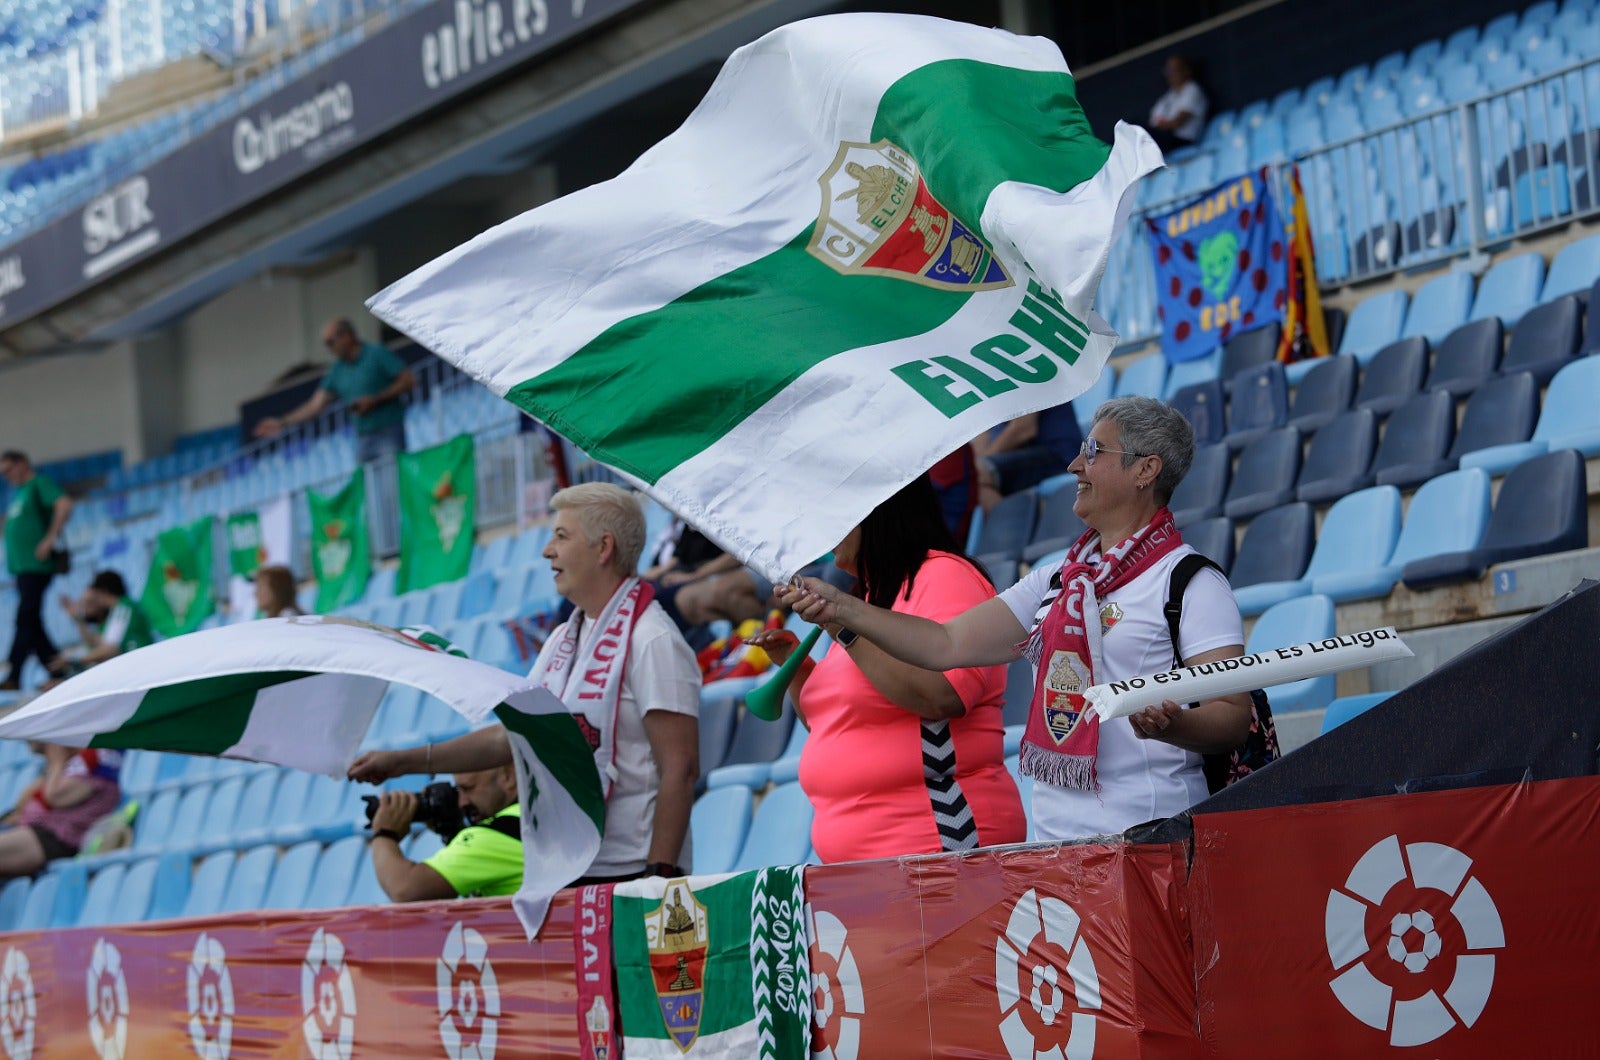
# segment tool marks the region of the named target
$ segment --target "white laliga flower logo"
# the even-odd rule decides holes
[[[1041,897],[1031,888],[1013,905],[1005,932],[996,939],[996,985],[1002,1018],[999,1030],[1011,1060],[1086,1060],[1093,1056],[1096,1033],[1096,1013],[1102,1005],[1095,960],[1079,930],[1081,919],[1068,903],[1054,897]],[[1073,996],[1069,999],[1062,979],[1069,983]]]
[[[28,959],[24,951],[8,947],[0,977],[0,1040],[9,1060],[29,1060],[32,1055],[37,1014],[37,1003]]]
[[[1503,926],[1494,902],[1476,878],[1469,876],[1471,859],[1451,846],[1427,842],[1406,844],[1403,855],[1398,835],[1391,835],[1370,847],[1357,862],[1344,885],[1329,892],[1325,916],[1326,941],[1335,976],[1329,985],[1344,1008],[1365,1024],[1388,1033],[1391,1046],[1416,1046],[1435,1040],[1459,1024],[1471,1028],[1485,1008],[1492,986],[1496,958],[1489,951],[1505,947]],[[1462,951],[1456,954],[1451,982],[1441,991],[1425,987],[1419,995],[1395,1000],[1397,985],[1406,994],[1406,980],[1426,972],[1445,950],[1436,915],[1413,905],[1390,916],[1383,939],[1374,945],[1368,941],[1367,917],[1401,884],[1406,884],[1400,899],[1421,901],[1430,890],[1449,899],[1448,913],[1458,927]]]
[[[306,1014],[301,1026],[308,1046],[315,1060],[350,1060],[353,1047],[356,1000],[350,973],[344,962],[344,946],[338,937],[319,928],[310,942],[302,968],[302,1010]]]
[[[451,928],[436,966],[440,1038],[451,1060],[494,1060],[501,1007],[496,975],[487,957],[488,945],[481,933],[458,922]]]
[[[127,986],[119,950],[102,937],[95,942],[86,979],[90,1034],[95,1050],[103,1060],[122,1060],[126,1055],[129,1007]]]
[[[202,933],[197,940],[187,972],[187,1006],[189,1018],[188,1027],[194,1049],[201,1060],[227,1060],[231,1049],[232,1017],[235,1011],[234,996],[224,948],[217,939]]]
[[[857,1060],[860,1045],[861,1021],[865,1014],[864,994],[857,965],[847,939],[847,929],[835,915],[825,910],[816,910],[807,902],[806,909],[808,941],[813,951],[811,974],[813,1025],[813,1057],[819,1060]]]

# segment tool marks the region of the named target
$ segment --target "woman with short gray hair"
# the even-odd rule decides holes
[[[1253,719],[1249,695],[1223,696],[1186,707],[1171,701],[1104,724],[1087,709],[1081,693],[1093,685],[1168,670],[1176,658],[1192,666],[1243,655],[1241,616],[1225,576],[1210,566],[1195,574],[1183,597],[1177,644],[1173,643],[1164,611],[1173,569],[1195,550],[1184,544],[1166,503],[1193,460],[1193,431],[1179,412],[1151,398],[1129,397],[1103,403],[1069,471],[1078,477],[1073,510],[1088,526],[1061,564],[1037,567],[1007,591],[943,623],[877,608],[813,578],[787,590],[782,599],[812,623],[841,625],[907,663],[936,670],[1007,663],[1024,654],[1034,665],[1034,690],[1020,756],[1022,773],[1034,778],[1033,819],[1040,838],[1069,839],[1122,832],[1133,825],[1178,814],[1208,794],[1202,755],[1233,750],[1243,742]]]

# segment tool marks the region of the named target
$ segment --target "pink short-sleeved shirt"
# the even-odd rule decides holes
[[[800,780],[815,809],[812,844],[824,863],[928,853],[1023,841],[1027,829],[1019,793],[1003,762],[1003,702],[1007,668],[999,666],[949,670],[945,675],[967,709],[961,718],[931,722],[895,705],[873,686],[844,649],[835,643],[804,684],[801,705],[811,730],[801,758]],[[908,598],[903,592],[892,610],[945,622],[996,595],[993,588],[971,565],[949,553],[931,552],[916,576]]]

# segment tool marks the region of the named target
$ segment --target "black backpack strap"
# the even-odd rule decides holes
[[[520,816],[502,814],[491,818],[479,826],[494,830],[514,840],[521,842],[523,838]]]
[[[1227,577],[1219,565],[1204,555],[1196,552],[1183,556],[1174,566],[1170,576],[1168,596],[1163,608],[1173,649],[1175,665],[1181,664],[1182,658],[1179,646],[1179,634],[1184,594],[1189,583],[1200,570],[1210,568]]]

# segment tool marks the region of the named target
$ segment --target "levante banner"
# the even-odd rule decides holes
[[[1288,234],[1281,221],[1264,169],[1217,186],[1195,201],[1168,214],[1149,219],[1162,330],[1162,348],[1169,361],[1180,362],[1207,356],[1232,336],[1283,319],[1287,299]]]

